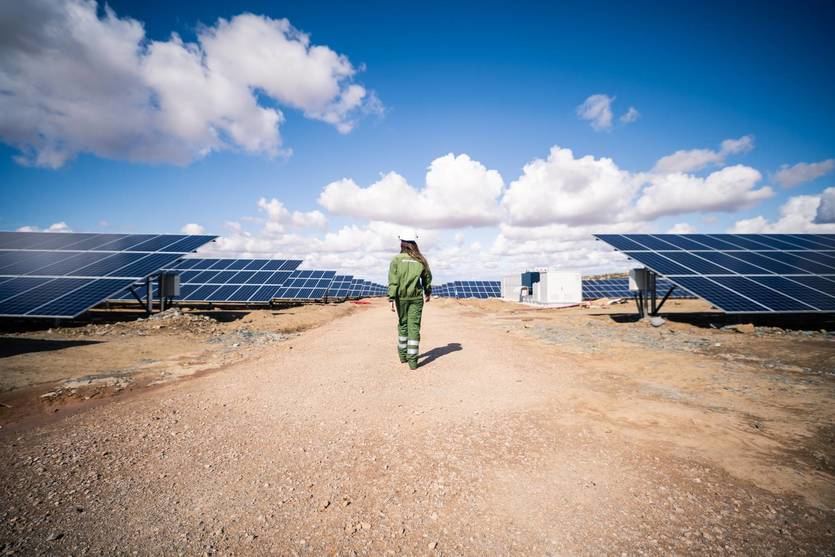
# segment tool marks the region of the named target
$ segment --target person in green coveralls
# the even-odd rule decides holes
[[[430,302],[432,275],[428,264],[417,245],[417,235],[413,233],[403,233],[399,235],[401,252],[392,259],[389,270],[388,281],[388,295],[392,311],[396,311],[398,318],[398,351],[401,363],[407,363],[412,371],[418,367],[418,361],[421,319],[424,302]]]

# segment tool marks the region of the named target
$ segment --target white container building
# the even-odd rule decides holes
[[[504,300],[511,301],[520,301],[522,285],[521,276],[520,274],[516,274],[503,277],[501,283],[501,295]]]
[[[573,305],[582,303],[582,277],[580,273],[576,272],[559,271],[551,269],[540,270],[540,281],[534,284],[532,301],[536,303],[554,305]]]

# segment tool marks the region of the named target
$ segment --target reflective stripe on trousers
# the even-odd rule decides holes
[[[422,312],[424,300],[421,298],[413,300],[396,300],[396,307],[398,318],[398,350],[402,358],[407,360],[411,367],[416,367],[419,354],[420,331]]]

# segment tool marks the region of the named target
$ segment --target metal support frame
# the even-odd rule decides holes
[[[644,301],[642,291],[638,290],[634,295],[634,299],[636,303],[639,318],[644,318]]]
[[[146,314],[150,316],[150,312],[147,308],[146,305],[146,301],[143,300],[137,293],[134,287],[136,285],[132,285],[128,288],[130,292],[138,302],[140,305],[140,307],[145,307],[146,309]]]
[[[163,275],[161,272],[158,276],[158,288],[160,295],[160,312],[165,311],[165,296],[162,295],[163,291]]]
[[[152,279],[150,276],[146,278],[146,310],[149,315],[153,313],[153,296]]]
[[[649,299],[649,315],[653,316],[657,315],[657,304],[656,281],[656,275],[654,272],[650,271],[648,275],[648,290],[649,290],[647,298]]]
[[[676,288],[676,285],[672,285],[664,296],[661,301],[658,305],[656,309],[656,316],[658,312],[660,312],[661,308]]]
[[[635,299],[638,310],[639,317],[642,318],[646,316],[657,316],[663,306],[677,286],[673,284],[659,302],[657,298],[657,274],[653,271],[649,270],[646,289],[638,290],[635,295]]]

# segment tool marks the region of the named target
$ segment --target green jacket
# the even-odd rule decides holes
[[[421,263],[413,259],[404,253],[400,253],[391,260],[388,278],[388,299],[395,299],[408,300],[421,298],[424,292],[428,295],[431,294],[431,284],[432,276],[430,271]]]

